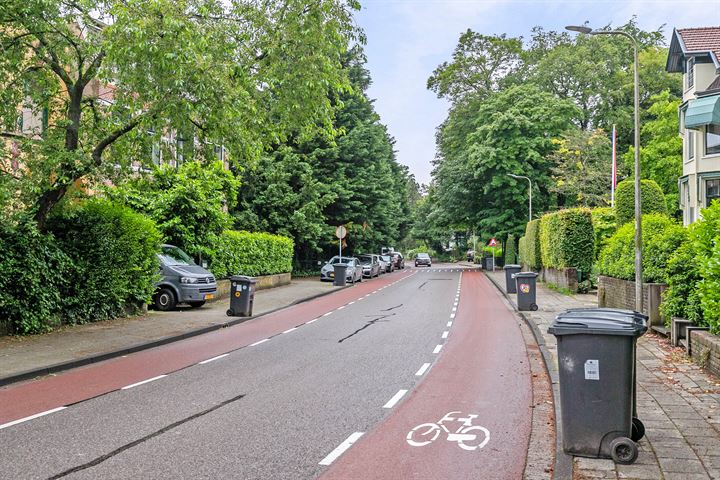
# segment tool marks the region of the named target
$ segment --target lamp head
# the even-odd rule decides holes
[[[572,31],[580,33],[589,34],[593,31],[590,27],[584,26],[579,26],[571,25],[564,28],[567,30]]]
[[[508,173],[507,175],[512,178],[517,179],[521,178],[520,177],[514,174]]]

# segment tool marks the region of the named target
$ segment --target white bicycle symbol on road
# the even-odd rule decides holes
[[[473,425],[472,421],[479,416],[471,413],[466,417],[456,416],[463,413],[458,411],[448,413],[436,423],[426,423],[418,425],[411,430],[407,435],[407,441],[409,445],[416,447],[421,447],[429,444],[436,440],[444,430],[447,435],[447,441],[452,442],[457,442],[458,446],[462,449],[470,451],[481,449],[489,442],[490,436],[490,432],[485,428],[481,426]],[[445,422],[454,422],[455,420],[461,424],[453,434],[449,429],[445,426]]]

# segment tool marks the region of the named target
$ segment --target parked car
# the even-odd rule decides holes
[[[192,258],[179,248],[173,245],[163,244],[158,255],[162,278],[157,284],[157,290],[153,297],[153,304],[157,310],[166,311],[173,310],[178,303],[186,303],[195,309],[203,306],[207,300],[217,297],[217,285],[215,277],[209,271],[195,263]]]
[[[425,265],[429,267],[431,267],[432,264],[431,259],[428,253],[418,253],[415,259],[415,267],[417,267],[421,265]]]
[[[346,275],[346,280],[353,284],[356,281],[362,281],[362,270],[359,259],[352,257],[344,257],[334,256],[321,268],[320,277],[321,281],[334,281],[334,265],[338,263],[343,263],[347,264]]]
[[[404,269],[405,267],[405,263],[404,258],[401,253],[397,252],[392,252],[390,255],[392,256],[394,263],[395,269]]]
[[[384,274],[387,273],[387,269],[388,263],[383,257],[382,255],[378,255],[377,258],[378,262],[380,265],[380,274]]]
[[[385,263],[385,271],[386,273],[390,273],[395,270],[395,264],[393,260],[391,255],[381,255],[380,257]]]
[[[362,266],[362,273],[364,277],[370,278],[379,276],[380,265],[377,259],[377,255],[368,254],[366,255],[361,255],[358,257]]]
[[[474,262],[475,255],[475,251],[473,250],[468,250],[467,253],[467,261],[470,262]]]

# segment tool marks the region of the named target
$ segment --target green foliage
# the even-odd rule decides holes
[[[560,268],[576,268],[584,272],[590,272],[593,262],[592,256],[587,252],[593,252],[595,236],[592,221],[590,209],[579,208],[562,210],[544,215],[540,222],[540,238],[542,261],[543,267]]]
[[[696,260],[701,280],[698,283],[698,291],[704,319],[710,327],[713,333],[720,334],[720,202],[714,201],[711,206],[702,210],[702,219],[691,225],[690,236],[696,256]]]
[[[617,230],[617,226],[614,209],[608,207],[603,208],[595,208],[591,209],[591,213],[594,231],[595,233],[595,258],[597,259],[601,251],[607,243],[609,239]]]
[[[635,210],[634,179],[627,179],[617,184],[615,195],[615,212],[617,225],[620,226],[634,219],[635,215]],[[641,207],[643,215],[653,213],[667,214],[668,213],[664,196],[662,190],[656,182],[652,180],[642,179],[640,183],[641,197]]]
[[[515,235],[509,234],[506,240],[505,245],[505,254],[504,261],[505,265],[511,264],[515,264],[517,261],[517,248]]]
[[[519,257],[518,261],[521,265],[525,265],[526,263],[526,257],[528,254],[527,249],[527,245],[526,236],[521,236],[518,242],[518,249]]]
[[[16,226],[3,222],[0,226],[0,310],[0,321],[8,321],[11,332],[19,334],[38,333],[49,331],[52,327],[60,324],[62,311],[63,293],[69,282],[68,276],[73,270],[72,260],[60,249],[53,236],[40,234],[32,223],[22,223]]]
[[[667,265],[670,258],[683,242],[687,241],[687,231],[679,223],[665,215],[659,214],[642,215],[643,281],[649,283],[668,283]],[[634,223],[626,223],[609,239],[605,248],[601,251],[597,266],[599,274],[627,280],[634,280],[635,276],[634,264],[635,254],[635,245],[634,240],[635,230]]]
[[[158,278],[158,261],[157,254],[162,238],[153,221],[127,207],[110,203],[106,200],[94,199],[64,208],[60,214],[52,216],[48,225],[56,237],[60,247],[73,260],[74,268],[67,278],[67,284],[63,291],[63,323],[76,324],[104,320],[124,315],[129,308],[138,307],[149,301],[155,289],[155,284]]]
[[[687,319],[700,326],[705,326],[698,284],[701,279],[699,266],[693,242],[685,242],[669,257],[666,269],[668,289],[664,291],[661,306],[661,312],[667,323],[671,321],[672,317],[678,317]]]
[[[184,163],[178,169],[167,165],[155,169],[151,175],[136,177],[117,187],[106,188],[106,195],[127,205],[153,219],[165,237],[166,242],[179,247],[191,255],[206,257],[212,256],[212,249],[219,235],[231,225],[231,218],[224,208],[233,206],[236,200],[238,181],[231,172],[224,169],[221,161],[205,165],[196,161]]]
[[[436,251],[432,249],[425,246],[420,246],[415,248],[408,250],[406,254],[406,259],[414,259],[418,253],[427,253],[433,260],[437,260],[438,255]]]
[[[218,238],[214,246],[210,264],[211,271],[218,277],[226,277],[232,275],[241,275],[256,276],[290,272],[292,268],[293,241],[286,237],[264,233],[255,233],[239,231],[225,231]]]
[[[543,266],[542,261],[540,225],[540,219],[536,219],[527,223],[525,235],[525,246],[526,252],[523,257],[524,264],[533,269],[538,269]]]

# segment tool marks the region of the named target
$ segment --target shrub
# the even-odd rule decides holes
[[[406,254],[407,259],[414,259],[418,253],[427,253],[433,260],[438,258],[437,252],[430,248],[425,246],[421,246],[413,249],[408,250]]]
[[[153,221],[127,207],[99,199],[93,199],[66,208],[50,219],[49,228],[54,233],[61,248],[73,261],[74,266],[63,292],[63,317],[65,323],[75,324],[103,320],[125,315],[129,307],[138,307],[149,301],[155,289],[155,284],[158,278],[158,260],[156,255],[162,238]]]
[[[667,265],[671,256],[687,238],[687,232],[680,224],[665,215],[657,214],[643,215],[642,224],[643,270],[643,281],[650,283],[668,283]],[[599,274],[632,281],[635,277],[634,263],[635,255],[635,246],[634,239],[635,229],[633,223],[626,223],[611,237],[600,255],[597,265]]]
[[[540,239],[540,218],[527,223],[526,228],[525,240],[526,254],[524,260],[528,267],[535,269],[538,269],[542,267]]]
[[[515,236],[513,234],[509,234],[506,240],[505,247],[505,253],[504,264],[506,265],[511,264],[515,264],[517,261],[517,249]]]
[[[618,227],[630,221],[635,217],[634,196],[634,179],[626,179],[618,184],[615,193],[615,213]],[[668,214],[665,198],[661,188],[656,182],[652,180],[642,179],[640,183],[641,195],[641,210],[643,214],[657,213]]]
[[[541,219],[540,232],[542,263],[543,267],[560,268],[568,268],[573,267],[585,272],[589,273],[593,263],[593,256],[589,253],[594,251],[594,232],[590,210],[586,208],[562,210],[544,215]]]
[[[225,231],[219,237],[213,248],[213,253],[210,264],[210,268],[217,277],[226,277],[232,275],[241,275],[256,276],[292,272],[293,249],[294,245],[292,240],[286,237],[264,233],[255,233],[240,231]]]
[[[34,225],[23,223],[16,226],[0,224],[0,302],[0,321],[8,321],[11,333],[19,334],[40,333],[48,331],[60,324],[60,315],[62,310],[63,292],[68,282],[68,277],[73,268],[72,260],[62,252],[53,236],[40,234]]]
[[[698,293],[704,319],[710,327],[713,333],[720,334],[720,202],[714,201],[711,206],[702,210],[702,219],[694,223],[690,228],[690,237],[695,251],[697,264],[699,268],[700,281],[698,283]]]
[[[699,266],[692,242],[685,242],[669,257],[666,270],[668,289],[664,291],[661,306],[661,312],[667,323],[674,317],[685,318],[698,325],[705,325],[700,299],[698,283],[701,279]]]
[[[609,239],[617,230],[617,225],[615,217],[615,213],[613,209],[608,207],[596,208],[591,209],[591,214],[593,226],[595,234],[595,258],[598,258],[601,250],[607,243]]]
[[[518,263],[522,264],[526,264],[525,258],[526,258],[527,253],[527,249],[526,236],[521,236],[518,242],[518,250],[519,256]]]

